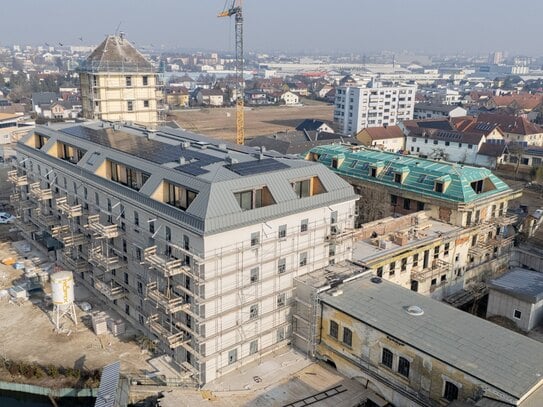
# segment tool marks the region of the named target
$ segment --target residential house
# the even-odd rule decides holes
[[[280,96],[280,100],[284,102],[285,105],[290,106],[294,105],[298,105],[300,101],[300,99],[298,95],[290,91],[285,91],[287,92],[283,92]]]
[[[357,134],[356,137],[362,144],[368,147],[377,148],[385,151],[396,152],[403,151],[405,148],[405,138],[404,134],[399,126],[391,125],[392,126],[374,127],[369,127],[364,129]]]
[[[322,120],[310,119],[306,119],[296,126],[295,130],[302,131],[314,131],[319,132],[334,133],[334,131],[330,124]]]
[[[223,92],[219,89],[209,89],[197,88],[193,94],[197,104],[199,105],[217,107],[224,105],[224,96]]]
[[[422,104],[415,104],[413,119],[428,119],[450,117],[457,117],[466,116],[467,110],[462,107],[454,105],[444,105]]]
[[[172,107],[189,107],[189,92],[187,88],[183,86],[171,86],[171,85],[165,89],[166,104]]]

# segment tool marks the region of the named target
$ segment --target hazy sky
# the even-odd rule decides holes
[[[502,50],[517,54],[543,55],[541,43],[541,17],[543,13],[543,1],[539,0],[313,0],[244,0],[246,50],[263,51],[334,51],[360,53],[382,50],[400,51],[405,50],[439,53],[485,53],[496,50]],[[194,49],[233,50],[233,21],[227,18],[220,19],[215,16],[225,5],[225,0],[18,0],[5,3],[0,31],[0,45],[57,43],[94,45],[104,39],[104,35],[114,33],[120,21],[120,29],[137,45],[149,44]]]

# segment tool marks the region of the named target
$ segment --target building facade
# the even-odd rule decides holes
[[[288,343],[291,333],[290,306],[294,277],[351,255],[346,243],[329,239],[335,228],[352,229],[356,196],[348,184],[322,166],[292,159],[268,157],[252,149],[230,148],[200,136],[169,129],[152,134],[135,127],[111,127],[103,122],[59,128],[40,127],[21,140],[17,146],[19,165],[9,177],[15,186],[12,201],[18,212],[20,230],[29,241],[50,253],[62,267],[74,271],[79,280],[138,329],[154,340],[201,385]]]
[[[152,65],[123,35],[117,36],[110,35],[101,43],[79,67],[83,117],[91,119],[137,123],[153,129],[158,124],[157,101],[157,78],[155,69]]]
[[[354,267],[338,265],[337,269],[331,267],[296,278],[293,345],[310,356],[324,361],[349,377],[359,380],[368,388],[393,405],[403,407],[419,406],[432,407],[453,405],[534,407],[540,405],[543,395],[543,380],[541,374],[543,359],[542,344],[494,324],[381,279]]]
[[[342,133],[354,135],[367,127],[379,127],[385,125],[394,125],[403,120],[408,120],[413,118],[417,85],[391,84],[385,84],[372,80],[367,87],[357,86],[337,86],[334,114],[334,121]]]

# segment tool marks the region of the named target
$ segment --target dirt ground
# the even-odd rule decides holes
[[[249,138],[279,131],[292,130],[304,119],[316,119],[332,121],[333,117],[333,106],[315,101],[311,104],[293,107],[280,106],[264,107],[247,107],[245,111],[245,137]],[[211,109],[207,108],[196,110],[180,110],[171,112],[173,118],[184,129],[208,136],[230,140],[235,140],[236,130],[236,115],[235,108],[219,108]]]
[[[72,321],[64,319],[62,323],[62,333],[56,333],[51,319],[52,305],[47,306],[42,295],[38,294],[21,303],[15,303],[4,296],[0,296],[0,357],[18,361],[33,362],[44,365],[51,364],[67,367],[93,369],[97,369],[120,359],[122,372],[129,374],[141,374],[144,370],[152,372],[153,368],[145,362],[151,357],[147,352],[141,350],[139,346],[134,340],[136,332],[127,327],[127,333],[117,338],[109,334],[97,336],[92,330],[89,314],[76,307],[78,324],[74,325]],[[0,263],[0,291],[10,287],[22,277],[23,272],[12,267]],[[87,301],[93,305],[93,310],[101,309],[116,317],[111,311],[103,308],[99,302],[91,298],[87,290],[76,285],[75,295],[76,303]],[[0,260],[9,257],[18,256],[18,252],[14,251],[10,242],[0,243]],[[50,287],[46,285],[45,293],[50,294]]]

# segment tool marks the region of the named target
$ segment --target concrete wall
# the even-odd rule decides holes
[[[540,301],[534,304],[511,296],[505,293],[490,288],[487,312],[487,318],[490,316],[497,315],[506,317],[514,322],[522,330],[526,332],[530,331],[536,326],[543,322],[543,301]],[[515,309],[521,312],[520,318],[515,317]]]

